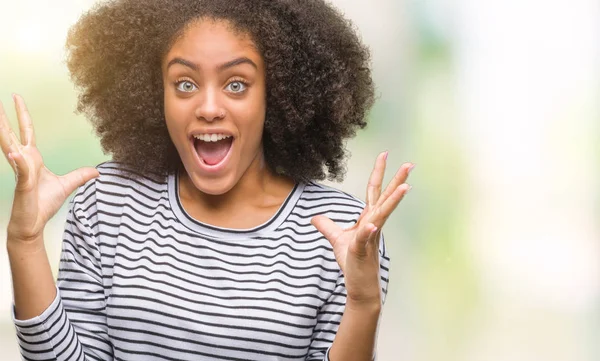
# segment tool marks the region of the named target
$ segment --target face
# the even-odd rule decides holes
[[[229,192],[247,173],[263,168],[262,137],[266,108],[264,63],[253,42],[246,34],[236,32],[224,21],[201,20],[188,26],[181,37],[176,41],[162,61],[165,119],[170,136],[180,156],[188,176],[197,189],[206,194],[219,195]]]

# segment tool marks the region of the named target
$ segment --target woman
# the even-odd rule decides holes
[[[368,184],[366,202],[315,182],[325,178],[342,179],[345,141],[366,125],[364,117],[373,100],[373,87],[368,66],[368,54],[347,21],[324,1],[124,0],[101,4],[82,17],[67,39],[68,65],[75,83],[81,90],[78,109],[90,117],[106,151],[113,154],[113,161],[58,177],[45,168],[36,146],[32,123],[22,98],[14,95],[20,127],[20,141],[10,129],[4,111],[0,109],[1,147],[17,176],[14,203],[6,236],[15,295],[14,318],[23,357],[30,360],[369,360],[373,359],[377,326],[387,289],[389,260],[380,230],[409,188],[405,182],[413,164],[404,164],[381,193],[387,152],[379,154]],[[65,228],[58,280],[55,285],[42,238],[44,226],[75,188]]]

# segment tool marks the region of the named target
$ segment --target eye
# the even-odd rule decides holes
[[[243,82],[238,80],[230,82],[227,86],[226,89],[226,90],[234,93],[240,93],[245,91],[246,89],[246,84]]]
[[[182,81],[176,82],[177,90],[184,92],[191,92],[195,90],[197,88],[196,87],[192,82],[186,80]]]

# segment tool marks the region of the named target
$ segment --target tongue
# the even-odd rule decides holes
[[[198,154],[207,165],[215,165],[219,163],[224,159],[228,152],[231,146],[232,142],[232,138],[228,138],[215,142],[207,142],[200,140],[195,140],[195,147]]]

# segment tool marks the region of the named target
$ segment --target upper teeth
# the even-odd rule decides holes
[[[221,134],[197,134],[193,136],[195,137],[194,138],[207,142],[214,142],[227,138],[231,137],[231,135]]]

